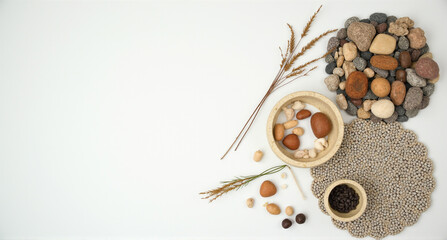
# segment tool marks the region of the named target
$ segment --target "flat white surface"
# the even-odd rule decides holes
[[[432,51],[441,69],[441,76],[445,76],[447,34],[445,30],[447,1],[324,1],[320,2],[286,1],[147,2],[137,1],[68,1],[0,2],[0,239],[329,239],[351,239],[349,234],[333,226],[329,217],[321,213],[310,190],[311,178],[309,169],[294,169],[308,199],[303,202],[291,179],[282,180],[279,175],[267,177],[279,185],[286,182],[290,188],[282,190],[270,200],[284,207],[289,204],[309,216],[305,225],[294,224],[288,231],[279,226],[285,215],[269,216],[262,207],[263,201],[258,194],[259,180],[210,204],[200,199],[199,192],[212,188],[236,175],[253,174],[282,162],[274,156],[266,141],[265,124],[270,110],[279,99],[294,91],[309,90],[321,93],[335,100],[335,94],[328,91],[323,83],[325,62],[319,61],[315,73],[271,94],[239,150],[231,153],[224,161],[218,160],[265,92],[277,71],[280,60],[278,46],[284,47],[289,35],[286,23],[291,23],[299,33],[307,20],[320,4],[325,4],[305,41],[330,28],[340,28],[348,17],[355,15],[365,19],[376,10],[399,16],[409,16],[425,31]],[[441,77],[428,108],[403,125],[419,134],[419,140],[428,146],[430,158],[434,161],[437,186],[432,196],[432,206],[422,215],[417,223],[391,239],[446,239],[445,217],[447,213],[446,158],[445,150],[446,80]],[[326,49],[327,37],[310,51],[302,61],[321,55]],[[257,164],[251,160],[253,152],[260,148],[266,153],[263,161]],[[246,209],[244,200],[249,197],[256,197],[255,209]],[[345,123],[352,119],[343,113]]]

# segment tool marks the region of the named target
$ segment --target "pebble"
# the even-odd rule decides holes
[[[401,52],[397,51],[394,53],[394,58],[398,59],[399,61],[399,57]]]
[[[390,84],[387,79],[381,78],[375,78],[371,83],[371,84],[370,88],[375,95],[379,97],[387,97],[390,92],[391,87]]]
[[[403,107],[404,106],[396,106],[395,110],[398,114],[399,115],[404,115],[406,111]]]
[[[328,42],[327,49],[327,51],[331,51],[330,50],[335,48],[335,49],[339,46],[339,42],[340,43],[338,38],[336,37],[331,37]]]
[[[367,93],[363,98],[363,99],[368,100],[375,100],[379,98],[370,90],[369,89]]]
[[[364,59],[368,61],[370,60],[370,59],[373,55],[372,53],[368,51],[363,51],[365,52],[360,52],[360,56]]]
[[[412,87],[408,89],[403,105],[403,106],[407,111],[415,109],[419,107],[422,101],[423,96],[423,92],[421,88],[417,87]]]
[[[397,117],[397,121],[400,122],[407,122],[408,121],[408,117],[405,115],[400,115]]]
[[[380,118],[376,116],[371,112],[370,116],[370,120],[375,123],[377,123],[383,120],[381,119],[383,118]]]
[[[413,117],[417,116],[417,115],[419,111],[419,110],[417,107],[416,109],[408,110],[407,110],[405,115],[409,118],[413,118]]]
[[[397,68],[398,66],[398,62],[394,57],[385,55],[376,55],[372,57],[370,61],[371,65],[380,69],[387,70],[393,70]]]
[[[431,96],[433,93],[435,89],[435,85],[431,83],[429,83],[424,87],[422,89],[423,91],[423,95],[427,96]]]
[[[397,19],[397,17],[393,16],[388,16],[387,19],[387,23],[390,24],[391,22],[395,22]]]
[[[356,69],[353,63],[354,62],[345,61],[343,64],[343,68],[345,75],[346,78],[348,78],[351,73],[355,71],[356,71]]]
[[[404,36],[400,36],[402,37],[399,37],[398,44],[398,48],[403,50],[407,50],[408,49],[410,44],[408,39]]]
[[[336,97],[336,102],[338,105],[340,109],[345,110],[348,108],[348,104],[346,99],[344,95],[342,94],[338,94]]]
[[[389,76],[395,77],[396,75],[396,73],[397,69],[393,69],[395,70],[390,70],[389,74],[391,75]]]
[[[436,78],[439,74],[439,67],[437,63],[433,60],[431,58],[425,57],[421,59],[420,59],[416,62],[415,69],[416,73],[421,77],[428,79],[432,79]]]
[[[380,23],[382,24],[378,24],[376,27],[377,34],[378,33],[383,33],[387,30],[388,26],[388,24],[386,23]]]
[[[344,56],[340,56],[337,60],[336,63],[336,67],[341,67],[343,65],[345,58]]]
[[[331,63],[335,61],[334,57],[330,54],[328,54],[325,58],[325,62],[327,63]]]
[[[362,107],[358,109],[357,112],[357,116],[362,119],[366,119],[370,118],[370,114],[371,116],[370,112],[365,110]]]
[[[370,15],[370,18],[369,16],[370,21],[374,21],[378,23],[378,24],[385,23],[387,20],[387,15],[384,13],[374,13]]]
[[[339,85],[339,89],[344,90],[345,90],[346,82],[347,81],[342,81],[344,82],[340,82]]]
[[[347,95],[351,98],[355,99],[359,99],[365,96],[368,90],[368,80],[366,76],[363,72],[357,71],[353,71],[348,77],[346,81],[346,87],[345,87]]]
[[[439,74],[437,78],[428,80],[429,83],[433,83],[433,84],[439,81],[440,77],[440,76]]]
[[[425,32],[420,28],[412,28],[414,29],[410,29],[409,33],[407,36],[410,42],[410,47],[414,49],[419,49],[424,47],[426,43],[426,41]]]
[[[339,83],[340,83],[338,75],[332,74],[325,78],[324,82],[326,85],[328,89],[328,90],[332,91],[336,91],[338,88]]]
[[[289,219],[284,219],[281,224],[283,225],[281,226],[285,229],[287,229],[292,225],[292,221]]]
[[[410,67],[412,63],[411,60],[411,56],[409,52],[408,51],[404,51],[400,53],[398,59],[399,57],[399,61],[402,68],[406,68]]]
[[[341,39],[340,42],[340,46],[343,47],[344,45],[345,44],[349,42],[350,41],[344,40],[346,39]]]
[[[353,63],[355,67],[358,71],[362,71],[366,68],[367,64],[367,61],[364,59],[360,57],[356,57],[353,61]]]
[[[427,81],[423,78],[417,75],[415,70],[411,68],[408,68],[405,70],[407,74],[406,80],[411,86],[416,87],[425,87],[427,83]]]
[[[351,24],[355,22],[359,22],[360,19],[358,17],[354,16],[349,18],[345,21],[344,27],[345,25],[345,28],[348,28]]]
[[[381,77],[383,78],[387,78],[389,74],[390,73],[386,70],[380,69],[373,66],[369,67]]]
[[[388,118],[383,119],[383,121],[385,121],[387,123],[392,123],[396,121],[398,117],[398,114],[395,110],[392,115]]]
[[[392,76],[390,76],[386,79],[388,80],[390,84],[394,82],[395,80],[396,79]]]
[[[419,50],[421,50],[421,53],[422,55],[428,52],[429,52],[429,48],[428,44],[425,44],[425,46]]]
[[[344,74],[344,70],[342,68],[338,67],[336,68],[334,68],[333,73],[334,74],[340,76],[338,77],[342,77]]]
[[[356,45],[352,42],[351,42],[344,44],[343,49],[343,54],[346,61],[353,61],[357,56],[357,49]]]
[[[347,101],[348,105],[346,110],[346,114],[347,113],[352,116],[356,116],[357,112],[357,108],[351,101]]]
[[[336,63],[334,62],[332,62],[328,64],[327,65],[325,69],[326,73],[328,74],[332,74],[332,73],[334,69],[335,67],[336,69]]]
[[[400,81],[396,81],[392,83],[391,88],[390,97],[393,103],[398,106],[402,104],[405,98],[406,94],[406,87],[404,83]]]
[[[368,78],[372,78],[374,75],[374,71],[370,68],[365,68],[363,72],[364,72],[367,77]]]
[[[422,110],[423,109],[424,109],[428,106],[430,101],[430,97],[426,96],[423,96],[420,106],[418,108]]]
[[[370,20],[368,19],[361,19],[360,22],[366,23],[370,23]]]
[[[370,48],[371,42],[374,37],[376,33],[375,27],[371,24],[359,22],[354,22],[347,27],[347,32],[349,39],[350,39],[354,42],[360,51],[366,51]]]
[[[411,53],[411,58],[412,62],[415,62],[419,59],[420,55],[420,50],[418,49],[414,49]]]
[[[397,80],[405,83],[406,81],[406,71],[401,69],[400,69],[396,71],[396,78]]]
[[[419,57],[419,59],[424,58],[429,58],[433,59],[433,56],[431,52],[428,52],[424,54]]]
[[[363,106],[362,105],[362,101],[363,103],[362,99],[350,99],[351,102],[357,107]]]
[[[341,28],[337,33],[337,38],[341,40],[346,38],[347,36],[347,28]]]
[[[383,118],[387,118],[391,117],[395,110],[395,107],[393,103],[389,100],[385,99],[381,99],[374,103],[371,107],[371,112],[376,116],[383,119]]]
[[[362,108],[366,111],[370,111],[372,104],[376,102],[376,100],[367,100],[363,101],[363,103]]]
[[[376,54],[382,54],[387,55],[393,53],[396,47],[396,39],[391,36],[387,34],[378,34],[374,39],[371,44],[369,51]]]

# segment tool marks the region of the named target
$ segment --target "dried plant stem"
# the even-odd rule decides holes
[[[314,20],[321,8],[321,6],[312,16],[304,28],[299,40],[295,45],[295,33],[291,25],[287,24],[291,32],[291,38],[288,42],[287,49],[284,53],[280,47],[280,49],[282,60],[280,65],[280,69],[272,82],[272,83],[264,96],[258,104],[228,149],[221,158],[222,160],[226,156],[236,143],[235,151],[236,151],[252,125],[264,103],[270,94],[276,90],[292,82],[301,77],[307,76],[309,72],[313,71],[317,67],[314,67],[307,71],[305,71],[305,67],[306,67],[329,54],[332,50],[321,57],[312,60],[289,71],[300,56],[304,55],[305,52],[313,47],[317,41],[328,34],[337,30],[329,30],[315,38],[304,46],[299,53],[295,54],[295,52],[302,40],[307,35]],[[290,81],[285,82],[286,78]]]
[[[295,184],[296,184],[299,191],[304,201],[306,198],[299,184],[297,179],[290,166],[287,166],[287,167],[289,170],[294,180]]]
[[[278,165],[265,170],[257,175],[253,175],[237,177],[235,179],[227,181],[222,181],[222,186],[219,187],[208,191],[199,193],[201,195],[206,195],[201,199],[209,199],[209,202],[212,202],[226,193],[231,192],[229,191],[237,190],[247,185],[252,181],[260,177],[276,173],[282,170],[286,167],[289,167],[286,165]]]

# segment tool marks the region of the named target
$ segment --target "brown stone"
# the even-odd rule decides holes
[[[347,32],[348,38],[352,40],[356,45],[360,51],[366,51],[369,49],[371,42],[374,37],[376,33],[376,31],[375,27],[371,24],[360,22],[354,22],[349,25]]]
[[[370,60],[370,62],[374,67],[385,70],[393,70],[397,68],[398,66],[398,61],[393,57],[386,55],[374,55]]]
[[[400,63],[401,67],[406,68],[410,67],[412,63],[410,53],[408,51],[404,51],[400,53],[399,58]]]
[[[418,49],[416,49],[412,51],[411,54],[411,58],[412,62],[415,62],[419,59],[421,51]]]
[[[378,33],[382,33],[386,31],[388,27],[387,23],[380,23],[382,24],[378,24],[376,27],[377,34]]]
[[[340,45],[342,48],[344,44],[348,43],[348,41],[344,39],[340,40]]]
[[[327,136],[331,130],[332,128],[332,124],[330,120],[324,113],[318,112],[314,114],[313,114],[311,118],[311,127],[314,134],[317,138],[321,138]]]
[[[394,81],[391,86],[391,90],[390,97],[393,103],[398,106],[402,104],[405,98],[406,94],[406,87],[404,83],[400,81]]]
[[[358,107],[359,106],[361,106],[363,102],[362,99],[350,99],[350,100],[354,105]]]
[[[420,76],[427,79],[433,79],[439,76],[439,67],[437,63],[433,60],[430,58],[423,58],[418,61],[417,62],[415,66],[416,73]]]
[[[296,115],[296,118],[300,120],[307,118],[310,116],[311,116],[311,112],[309,110],[303,109],[304,110],[300,110]]]
[[[364,108],[359,108],[357,111],[357,116],[361,119],[366,119],[370,118],[370,112],[363,109]]]
[[[353,71],[349,76],[346,81],[346,85],[345,90],[348,96],[353,99],[358,99],[363,98],[366,94],[368,90],[368,80],[366,76],[363,72],[357,71]]]
[[[383,97],[387,96],[390,92],[391,87],[389,82],[387,79],[383,78],[377,78],[373,80],[371,84],[371,89],[374,94],[379,97]]]
[[[396,73],[396,80],[400,81],[405,83],[406,81],[406,71],[401,69],[399,70],[397,70]]]
[[[420,28],[412,28],[414,29],[410,29],[409,33],[407,36],[410,42],[410,47],[414,49],[419,49],[425,46],[426,42],[425,32]]]

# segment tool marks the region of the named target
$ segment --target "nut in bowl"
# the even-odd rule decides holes
[[[339,110],[334,103],[324,96],[316,92],[304,91],[300,91],[288,95],[283,98],[275,105],[270,114],[267,123],[267,136],[269,144],[273,151],[280,159],[288,164],[298,167],[307,168],[314,167],[322,164],[329,160],[336,152],[342,143],[344,130],[344,123]],[[305,105],[311,105],[320,111],[313,114],[311,118],[312,130],[315,136],[315,148],[309,150],[305,149],[299,149],[300,144],[299,135],[300,126],[292,131],[293,134],[284,136],[285,131],[291,122],[296,120],[290,120],[284,123],[278,123],[278,118],[281,113],[286,111],[289,107],[297,111],[297,120],[304,121],[308,119],[301,120],[302,115],[306,118],[311,116],[308,113],[302,114]],[[294,128],[297,124],[292,124]],[[304,131],[310,131],[309,128]],[[293,150],[294,152],[288,151]]]
[[[341,179],[343,180],[338,180],[329,185],[325,191],[324,196],[324,205],[327,212],[330,216],[336,220],[340,221],[347,222],[353,221],[357,219],[365,212],[367,204],[367,196],[365,191],[361,185],[354,181],[346,179]]]

